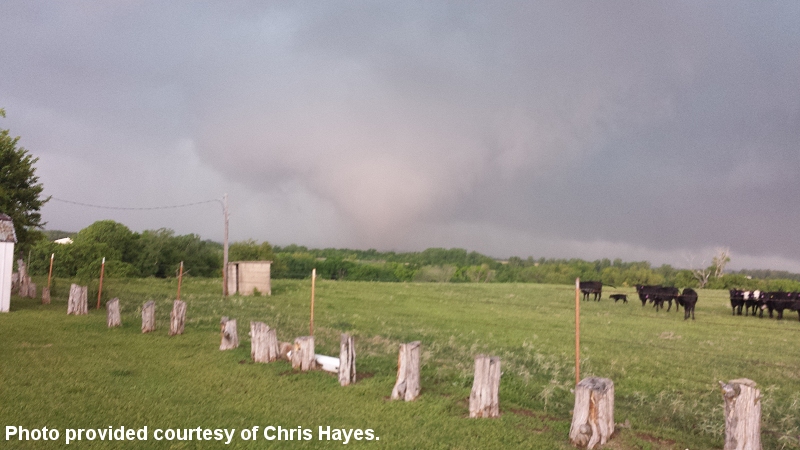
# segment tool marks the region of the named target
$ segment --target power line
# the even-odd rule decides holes
[[[152,207],[123,207],[99,205],[90,204],[62,199],[50,196],[50,198],[57,201],[70,204],[101,209],[118,210],[152,210],[173,209],[186,207],[215,202],[220,202],[220,199],[215,199],[183,204]]]

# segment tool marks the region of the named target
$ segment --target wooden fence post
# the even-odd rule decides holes
[[[415,341],[410,343],[400,345],[398,360],[398,370],[396,383],[391,394],[391,400],[402,399],[406,401],[413,401],[418,397],[420,390],[420,341]]]
[[[173,304],[173,308],[171,312],[170,319],[170,330],[169,335],[171,336],[183,334],[184,330],[186,310],[187,310],[187,306],[185,302],[180,300],[175,300]]]
[[[230,319],[227,317],[222,317],[220,325],[221,327],[221,341],[220,350],[228,350],[237,348],[239,345],[237,323],[235,319]]]
[[[27,293],[28,298],[36,298],[36,294],[37,288],[36,284],[32,282],[29,282],[28,285],[28,295]]]
[[[48,276],[48,283],[47,287],[48,291],[50,290],[51,286],[53,267],[54,257],[54,253],[51,254],[49,269]]]
[[[571,443],[578,446],[585,446],[589,449],[593,449],[598,445],[604,445],[614,432],[614,385],[612,380],[607,378],[591,377],[579,381],[575,389],[575,403],[572,422],[569,435]]]
[[[183,267],[183,261],[181,261],[180,264],[178,280],[178,286],[176,298],[178,300],[180,300],[181,287],[182,283]]]
[[[101,265],[101,269],[99,281],[99,285],[97,302],[96,309],[100,309],[103,284],[104,277],[105,257],[103,257]]]
[[[314,334],[314,313],[315,291],[316,267],[312,271],[311,297],[310,314],[310,335],[313,336]]]
[[[576,278],[575,285],[575,383],[578,384],[580,380],[580,278]]]
[[[751,380],[743,378],[730,381],[726,384],[721,381],[719,382],[721,387],[725,404],[725,433],[724,450],[761,450],[760,428],[761,422],[761,392],[756,387],[756,383]]]
[[[356,366],[355,361],[356,357],[353,337],[347,334],[342,334],[340,342],[339,370],[338,375],[340,386],[347,386],[356,382]]]
[[[500,368],[500,358],[483,355],[479,355],[475,357],[475,364],[474,381],[469,400],[469,414],[471,418],[486,417],[488,418],[499,417],[499,386],[501,373]]]
[[[267,363],[276,361],[279,356],[279,351],[276,331],[262,322],[250,321],[251,350],[251,357],[254,362]]]
[[[42,288],[42,304],[49,304],[51,303],[50,290],[49,288],[45,287],[46,288]]]
[[[142,333],[146,333],[154,331],[156,327],[155,318],[155,303],[152,299],[143,305],[142,312]]]
[[[17,259],[18,273],[18,279],[17,292],[20,297],[28,297],[29,288],[29,284],[31,280],[27,273],[27,269],[23,259]]]
[[[80,286],[76,284],[71,284],[68,302],[68,309],[67,314],[82,315],[88,314],[88,301],[87,297],[88,293],[88,286]]]
[[[292,369],[299,369],[302,371],[307,371],[316,368],[314,336],[304,336],[295,339],[292,351],[291,359]]]
[[[107,311],[107,325],[109,328],[121,326],[121,322],[119,302],[119,298],[115,298],[106,303]]]

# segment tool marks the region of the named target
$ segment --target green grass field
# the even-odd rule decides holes
[[[58,279],[52,304],[44,306],[37,300],[12,298],[12,312],[0,315],[0,449],[65,448],[66,429],[148,428],[148,441],[75,441],[68,448],[153,448],[174,449],[237,448],[338,448],[344,441],[319,439],[319,428],[372,430],[375,440],[349,440],[348,446],[384,448],[457,449],[504,448],[567,449],[574,385],[574,287],[530,284],[423,284],[320,281],[317,285],[315,328],[317,353],[338,356],[339,334],[346,331],[356,337],[358,383],[342,388],[333,374],[293,372],[289,363],[252,364],[249,352],[249,320],[260,320],[277,329],[279,340],[288,341],[308,333],[310,281],[274,280],[272,297],[221,297],[220,280],[187,279],[181,292],[188,305],[185,335],[168,337],[169,314],[176,289],[176,280],[105,280],[104,296],[121,298],[123,328],[106,329],[104,309],[96,312],[90,291],[90,316],[66,316],[69,281]],[[635,300],[628,304],[609,302],[607,289],[603,302],[582,302],[581,375],[610,377],[616,385],[615,422],[623,424],[606,449],[721,449],[724,429],[723,402],[717,381],[746,377],[756,381],[763,394],[762,435],[765,449],[800,448],[800,323],[792,313],[784,321],[732,316],[725,291],[700,291],[695,321],[683,321],[683,312],[657,312]],[[483,352],[501,357],[500,419],[468,419],[467,407],[475,355]],[[422,391],[419,400],[409,403],[388,400],[395,380],[398,343],[422,340]],[[154,440],[155,429],[197,429],[236,429],[229,445],[218,441]],[[219,352],[219,322],[222,315],[237,319],[241,346],[233,351]],[[9,426],[58,429],[58,441],[6,440]],[[309,430],[312,440],[266,440],[263,431],[267,426]],[[156,299],[158,331],[144,335],[140,333],[142,303]],[[258,426],[257,440],[244,440],[240,431]],[[632,294],[632,289],[610,290]]]

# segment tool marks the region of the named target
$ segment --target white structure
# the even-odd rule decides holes
[[[0,312],[9,312],[12,280],[14,246],[17,241],[12,220],[9,216],[0,213]]]
[[[239,261],[228,263],[227,277],[228,291],[230,294],[253,295],[256,288],[261,294],[267,295],[271,295],[271,284],[270,273],[271,261]]]
[[[64,238],[58,239],[57,239],[53,241],[55,243],[64,245],[73,243],[73,241],[71,238],[67,237]]]

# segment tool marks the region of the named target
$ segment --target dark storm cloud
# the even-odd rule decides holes
[[[64,2],[45,4],[6,2],[0,15],[0,56],[15,63],[0,67],[0,101],[10,115],[3,125],[23,136],[24,145],[39,155],[44,186],[52,195],[97,203],[137,205],[203,199],[228,191],[235,206],[234,237],[320,245],[413,249],[429,246],[460,246],[499,256],[516,255],[636,258],[685,265],[690,254],[705,257],[714,246],[729,246],[737,261],[800,270],[800,242],[797,235],[800,150],[800,6],[796,3],[696,2],[400,2],[274,3],[248,2],[187,4]],[[125,217],[133,227],[165,226],[215,237],[218,227],[191,214]],[[66,207],[50,204],[45,213],[52,226],[85,227]],[[82,173],[84,182],[75,184],[64,168]]]

